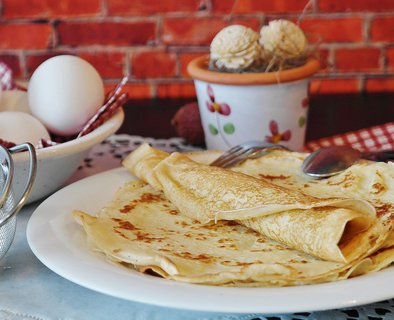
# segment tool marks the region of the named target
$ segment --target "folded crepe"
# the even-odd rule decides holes
[[[394,162],[388,163],[361,160],[341,173],[326,179],[313,179],[302,173],[301,166],[307,154],[279,150],[275,150],[262,157],[246,161],[232,170],[244,173],[260,179],[268,180],[275,184],[316,197],[322,198],[335,197],[357,198],[367,201],[374,206],[377,214],[377,218],[385,224],[393,225],[394,219]],[[207,154],[200,152],[189,155],[200,161],[208,163],[220,155],[220,153],[214,152]],[[394,246],[394,228],[392,226],[383,246],[387,248]]]
[[[271,240],[257,232],[232,221],[224,221],[201,223],[189,217],[180,214],[178,210],[162,193],[141,181],[133,181],[128,183],[119,190],[112,201],[102,209],[98,216],[74,210],[74,217],[83,225],[93,250],[103,253],[106,257],[127,267],[131,267],[145,273],[156,274],[168,279],[192,283],[215,285],[260,286],[283,286],[309,284],[345,279],[353,275],[363,274],[372,268],[378,269],[382,265],[381,260],[375,262],[368,257],[358,259],[350,263],[325,261]]]
[[[179,211],[184,216],[195,220],[202,224],[214,223],[221,220],[235,221],[285,246],[325,260],[343,263],[356,262],[377,250],[388,236],[388,225],[377,219],[374,207],[366,201],[357,199],[345,199],[337,197],[325,198],[318,198],[274,184],[265,179],[259,179],[243,173],[196,163],[186,156],[178,153],[169,154],[152,148],[147,145],[142,145],[128,156],[122,163],[134,175],[147,182],[154,188],[163,192],[165,196]]]
[[[343,197],[364,199],[374,206],[377,213],[377,217],[384,226],[384,231],[386,235],[384,242],[376,253],[368,257],[368,263],[363,263],[364,267],[368,266],[368,272],[376,271],[391,265],[394,261],[394,162],[385,163],[361,160],[341,173],[326,179],[313,179],[303,174],[301,168],[303,161],[307,155],[306,153],[299,153],[280,150],[273,150],[263,157],[246,161],[232,170],[245,173],[254,177],[271,181],[275,184],[283,186],[293,190],[300,190],[306,194],[322,198],[339,196]],[[188,155],[199,161],[209,163],[220,156],[220,152],[212,152],[207,153],[201,152]]]
[[[304,160],[308,154],[279,150],[272,150],[263,157],[248,160],[230,170],[244,173],[260,179],[268,180],[275,184],[310,195],[321,198],[336,197],[356,198],[365,200],[375,207],[378,219],[385,225],[384,230],[386,234],[385,240],[377,252],[372,255],[362,264],[364,268],[368,267],[369,272],[376,271],[386,267],[394,262],[394,162],[383,163],[364,160],[359,161],[341,173],[325,179],[314,179],[302,173],[301,167]],[[188,157],[200,163],[208,164],[214,161],[223,152],[212,150],[207,151],[187,153]]]

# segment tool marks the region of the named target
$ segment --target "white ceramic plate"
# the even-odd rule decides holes
[[[170,307],[202,311],[237,313],[288,313],[306,311],[313,311],[347,307],[370,303],[394,297],[394,267],[372,274],[334,283],[304,286],[279,288],[239,288],[196,285],[176,282],[142,274],[107,261],[101,256],[89,250],[85,241],[84,231],[74,220],[71,214],[72,209],[79,209],[91,213],[96,213],[107,202],[111,199],[115,191],[127,181],[133,179],[124,169],[120,168],[96,175],[77,182],[55,193],[41,204],[32,215],[27,228],[27,238],[32,251],[47,267],[66,279],[85,287],[106,294],[128,300]]]

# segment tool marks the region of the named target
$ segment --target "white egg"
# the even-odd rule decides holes
[[[5,111],[0,113],[0,138],[4,140],[18,144],[26,142],[29,142],[35,145],[43,138],[49,140],[50,138],[49,133],[41,122],[31,115],[23,112],[13,111]]]
[[[31,77],[28,88],[28,96],[29,104],[32,114],[41,121],[50,132],[60,135],[68,136],[78,133],[101,105],[104,101],[104,87],[102,79],[94,67],[86,61],[78,57],[67,55],[62,55],[48,59],[37,68]]]

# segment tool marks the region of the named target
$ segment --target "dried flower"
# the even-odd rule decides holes
[[[282,60],[299,58],[305,55],[308,44],[307,38],[302,30],[297,25],[290,21],[282,19],[271,21],[268,25],[261,28],[260,35],[260,44],[268,54]]]
[[[260,59],[260,46],[258,42],[259,36],[256,32],[251,29],[241,25],[232,25],[223,29],[216,35],[211,44],[211,60],[216,68],[224,70],[243,71],[252,65],[252,64]]]

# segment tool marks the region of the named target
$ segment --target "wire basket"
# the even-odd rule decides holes
[[[25,144],[18,145],[9,149],[0,146],[0,157],[1,161],[0,166],[0,186],[1,190],[0,199],[0,259],[3,258],[9,249],[14,239],[16,228],[16,215],[22,207],[30,193],[35,179],[36,171],[36,156],[34,147],[28,143],[23,143]],[[28,151],[30,156],[28,177],[25,188],[18,202],[15,202],[14,196],[12,188],[13,184],[14,168],[12,157],[11,154],[23,151]]]

